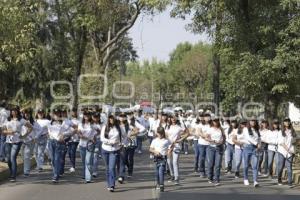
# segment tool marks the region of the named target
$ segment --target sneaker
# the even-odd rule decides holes
[[[293,188],[294,186],[294,185],[290,183],[291,184],[288,184],[289,189],[290,188]]]
[[[155,188],[156,190],[160,190],[160,186],[157,184]]]
[[[204,174],[200,174],[200,178],[205,178],[208,177]]]
[[[210,184],[213,184],[213,181],[212,180],[208,180],[209,185]]]
[[[164,185],[160,185],[159,188],[160,186],[160,192],[164,192]]]
[[[177,179],[178,180],[174,180],[174,185],[179,185],[179,180]]]
[[[58,183],[58,180],[56,179],[52,179],[52,183]]]
[[[29,174],[24,174],[24,178],[28,178],[29,176]]]
[[[16,179],[15,178],[11,178],[10,181],[11,182],[16,182]]]
[[[151,153],[150,155],[150,159],[153,159],[154,157]]]
[[[261,172],[258,172],[258,175],[261,176],[262,175]]]
[[[278,186],[282,186],[283,185],[282,182],[278,182],[277,184]]]
[[[216,187],[222,185],[218,182],[216,182],[215,185]]]
[[[140,150],[138,150],[138,154],[142,154],[142,151]]]
[[[267,174],[262,174],[262,177],[269,177],[269,175]]]
[[[69,169],[70,173],[74,173],[75,172],[75,168],[72,167]]]
[[[188,152],[185,152],[185,155],[188,155]]]
[[[171,176],[168,181],[168,182],[172,182],[176,179],[172,176]]]
[[[239,172],[235,172],[235,177],[236,179],[240,178]]]
[[[85,184],[94,183],[94,182],[90,180],[91,181],[85,181]]]
[[[259,187],[259,184],[256,180],[254,183],[254,187]]]
[[[248,180],[244,180],[244,184],[245,186],[249,186],[249,181]]]
[[[97,173],[93,172],[95,173],[92,174],[93,178],[97,178]]]
[[[119,183],[122,184],[123,184],[123,180],[124,181],[122,177],[119,177],[118,180]]]
[[[112,187],[106,189],[108,189],[108,191],[113,192],[114,192],[114,188]]]

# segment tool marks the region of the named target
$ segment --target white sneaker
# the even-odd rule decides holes
[[[244,184],[245,186],[249,186],[249,181],[248,180],[244,180]]]
[[[138,154],[142,154],[142,151],[140,150],[139,149]]]
[[[150,155],[150,159],[153,159],[154,157],[151,153]]]
[[[259,183],[255,181],[254,183],[254,187],[259,187]]]
[[[76,172],[75,171],[75,167],[74,169],[73,167],[68,170],[72,173]]]

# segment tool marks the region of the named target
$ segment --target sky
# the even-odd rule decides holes
[[[138,53],[139,59],[137,59],[141,61],[146,60],[152,60],[153,57],[160,61],[169,61],[169,55],[176,47],[179,43],[187,41],[194,44],[200,41],[209,42],[208,37],[204,34],[198,34],[196,35],[190,32],[185,29],[186,25],[190,23],[192,19],[186,19],[184,20],[171,18],[169,14],[170,10],[167,10],[162,13],[154,16],[155,17],[145,16],[140,16],[134,26],[130,29],[129,33],[133,41],[134,46]]]

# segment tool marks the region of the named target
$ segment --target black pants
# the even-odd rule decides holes
[[[124,156],[124,160],[125,164],[127,167],[128,171],[128,175],[132,175],[133,173],[134,159],[134,155],[136,147],[128,147],[126,148],[125,149]]]

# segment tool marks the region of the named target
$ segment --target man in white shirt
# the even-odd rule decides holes
[[[6,157],[5,152],[5,145],[6,137],[3,133],[2,135],[2,128],[4,125],[6,121],[10,114],[8,110],[6,110],[6,102],[4,101],[2,101],[0,105],[0,162],[6,161],[5,160]]]

